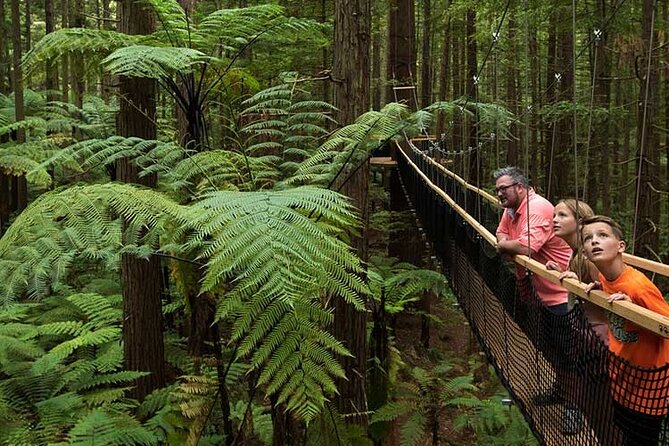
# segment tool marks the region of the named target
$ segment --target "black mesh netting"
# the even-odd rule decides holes
[[[488,358],[542,445],[646,445],[669,444],[664,428],[669,392],[669,365],[656,369],[641,369],[630,364],[610,353],[591,328],[581,306],[577,305],[567,315],[557,316],[541,305],[535,296],[528,276],[517,279],[512,264],[501,259],[492,248],[431,188],[419,176],[403,156],[399,154],[398,161],[401,178],[438,256],[442,261],[444,271],[472,328]],[[500,214],[498,210],[430,163],[422,152],[412,149],[402,150],[434,185],[446,192],[455,202],[494,234]]]

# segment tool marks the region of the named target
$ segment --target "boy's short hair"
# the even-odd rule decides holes
[[[595,215],[591,217],[584,218],[581,223],[581,235],[584,228],[588,225],[596,223],[603,223],[609,225],[615,237],[619,240],[624,241],[624,233],[621,226],[613,219],[607,216],[601,215]]]

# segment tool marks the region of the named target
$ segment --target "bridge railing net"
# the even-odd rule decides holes
[[[630,364],[612,354],[592,329],[579,304],[565,316],[557,316],[538,302],[528,275],[518,278],[513,264],[500,258],[492,247],[420,177],[401,154],[398,158],[400,174],[437,255],[441,258],[444,270],[464,312],[488,359],[541,443],[553,445],[669,445],[666,429],[667,399],[669,392],[669,366],[653,369],[643,369]],[[431,181],[494,234],[499,218],[499,210],[432,165],[420,151],[404,148],[404,152]]]

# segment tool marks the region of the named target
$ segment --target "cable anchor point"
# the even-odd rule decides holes
[[[600,42],[602,35],[602,31],[599,29],[595,29],[593,32],[595,37],[595,41],[598,43]]]

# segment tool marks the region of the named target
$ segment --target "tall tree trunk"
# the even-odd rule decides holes
[[[669,129],[669,46],[665,46],[664,51],[664,96],[665,116],[664,125],[665,129]],[[665,167],[665,192],[669,186],[669,131],[665,131],[665,156],[668,161],[667,165]],[[663,21],[665,24],[669,23],[669,2],[664,2],[663,15]],[[666,210],[667,214],[669,214],[669,195],[667,195]],[[669,252],[666,253],[663,262],[665,263],[669,263]]]
[[[451,16],[451,20],[452,50],[452,87],[453,91],[452,96],[453,99],[459,99],[463,93],[460,87],[460,65],[461,41],[458,37],[462,31],[461,26],[461,20],[455,20]],[[463,144],[461,130],[463,123],[463,114],[455,110],[452,117],[451,150],[456,151],[461,150]]]
[[[161,278],[160,261],[158,257],[152,256],[148,259],[141,259],[124,253],[121,260],[121,269],[124,322],[123,329],[124,363],[126,369],[147,371],[151,374],[137,380],[136,387],[131,390],[131,396],[140,400],[157,388],[164,386],[165,382],[164,352],[161,299]],[[119,79],[120,95],[120,108],[117,123],[117,132],[123,136],[136,136],[148,139],[155,139],[156,135],[155,117],[156,111],[156,85],[154,80],[122,77]],[[154,18],[148,11],[133,0],[120,0],[118,4],[119,31],[129,34],[150,34],[154,29]],[[119,180],[124,182],[142,184],[150,187],[155,185],[156,177],[152,175],[139,178],[136,165],[132,159],[124,159],[119,162],[117,167]]]
[[[508,37],[507,41],[508,49],[506,73],[506,96],[510,111],[516,116],[519,116],[518,110],[519,108],[519,100],[517,88],[518,68],[518,56],[516,35],[517,31],[516,23],[513,17],[510,17],[508,23]],[[518,149],[518,141],[514,138],[509,138],[506,142],[506,164],[510,166],[515,166],[519,164]],[[513,136],[519,134],[517,125],[511,124],[510,132]]]
[[[71,70],[74,105],[81,109],[83,106],[83,99],[85,86],[84,79],[84,62],[82,53],[74,53],[71,57]],[[78,28],[85,28],[84,11],[84,4],[83,0],[74,0],[73,10],[72,8],[73,27]]]
[[[2,38],[0,41],[0,94],[8,94],[12,88],[11,69],[10,71],[11,64],[9,54],[8,39]],[[6,25],[5,4],[5,0],[0,0],[0,35],[5,36],[9,35],[10,31]]]
[[[432,101],[432,77],[431,32],[432,11],[431,4],[431,0],[423,0],[423,26],[421,64],[421,107],[427,107]]]
[[[31,13],[31,1],[26,0],[24,8],[25,16],[25,24],[24,22],[25,30],[25,48],[26,52],[30,51],[32,46],[31,31],[32,22]]]
[[[608,197],[610,193],[610,174],[609,145],[610,135],[608,118],[602,114],[603,120],[593,123],[590,136],[590,147],[588,155],[588,171],[584,173],[584,199],[596,208],[601,198],[602,204],[601,209],[608,214]],[[610,76],[611,68],[608,45],[609,29],[603,28],[599,38],[595,43],[595,50],[596,56],[593,62],[593,107],[597,109],[609,109],[611,96],[611,89]],[[597,0],[597,15],[601,23],[605,21],[608,13],[607,8],[610,0]]]
[[[70,80],[69,67],[69,56],[66,54],[61,57],[61,64],[62,94],[62,102],[69,102],[69,85]],[[69,0],[61,0],[61,25],[63,29],[68,28],[69,24]]]
[[[392,100],[403,101],[414,111],[417,107],[415,100],[415,84],[413,78],[415,71],[416,62],[415,39],[415,16],[413,0],[390,0],[389,39],[388,77],[389,81],[388,99]]]
[[[12,29],[13,53],[13,84],[15,108],[15,117],[16,123],[25,119],[23,76],[21,64],[22,53],[21,38],[20,7],[19,0],[11,0]],[[22,211],[27,205],[27,183],[25,175],[21,175],[13,178],[13,185],[12,190],[14,207],[12,210]],[[22,128],[17,129],[15,139],[18,144],[22,144],[26,141],[25,130]]]
[[[469,180],[478,186],[482,185],[479,176],[480,176],[480,151],[478,147],[478,106],[476,105],[478,101],[478,81],[477,76],[478,72],[477,59],[476,24],[476,11],[472,8],[468,8],[466,14],[467,26],[467,94],[469,103],[474,105],[474,116],[469,120],[468,131],[469,139],[468,146],[473,148],[469,160]]]
[[[331,62],[329,52],[327,46],[324,46],[321,53],[322,61],[322,70],[330,70]],[[330,83],[326,81],[322,83],[323,87],[323,101],[330,103],[331,99]],[[327,14],[327,6],[329,2],[326,0],[321,0],[321,23],[326,24],[328,19]]]
[[[541,90],[541,65],[539,55],[539,46],[536,28],[530,26],[529,46],[528,50],[530,59],[530,85],[532,104],[532,108],[529,112],[530,126],[530,136],[529,147],[531,147],[530,172],[531,177],[536,184],[538,184],[540,167],[542,162],[542,156],[545,152],[539,149],[541,146],[542,124],[538,110],[541,110],[543,106],[543,96]]]
[[[442,52],[440,64],[439,87],[439,98],[441,101],[445,101],[451,98],[450,91],[450,71],[451,65],[450,61],[451,51],[451,24],[450,11],[447,11],[448,16],[446,25],[444,27],[444,32],[442,46]],[[444,124],[445,117],[444,113],[440,112],[437,117],[436,136],[441,139],[441,135],[446,131]],[[448,0],[448,6],[449,8],[453,0]],[[443,142],[446,142],[446,135],[444,134]]]
[[[652,34],[654,11],[654,0],[644,0],[642,16],[642,31],[641,36],[645,53],[642,59],[643,63],[639,65],[639,83],[637,148],[637,172],[639,176],[637,186],[640,190],[637,192],[638,200],[635,204],[638,208],[638,215],[635,221],[635,231],[633,240],[634,254],[653,259],[657,258],[653,251],[657,250],[660,202],[660,197],[654,190],[662,189],[659,183],[659,150],[657,149],[658,137],[654,124],[655,118],[658,108],[658,84],[659,58],[658,52],[654,47],[657,43],[657,27]]]
[[[382,40],[383,36],[381,29],[381,18],[376,14],[372,15],[377,18],[372,20],[373,27],[372,38],[372,59],[371,63],[372,67],[371,79],[372,91],[372,107],[375,111],[381,109],[382,92],[381,63]],[[378,1],[374,3],[378,6]]]
[[[558,95],[557,100],[571,103],[573,99],[574,85],[574,68],[572,62],[574,37],[572,29],[565,24],[571,23],[571,10],[572,2],[559,2],[555,10],[558,25],[557,36],[557,66],[560,72],[561,79],[556,88]],[[567,194],[572,195],[574,190],[569,188],[569,175],[574,169],[572,139],[573,131],[573,113],[568,113],[557,121],[557,136],[554,149],[555,153],[553,168],[554,179],[553,188],[549,196],[554,198]]]
[[[46,81],[45,79],[46,97],[47,101],[55,101],[57,98],[55,91],[57,89],[58,79],[58,74],[56,61],[52,58],[49,58],[46,62]],[[45,18],[46,34],[52,33],[55,29],[55,21],[53,0],[45,0],[44,4],[45,6]]]
[[[103,99],[106,103],[110,99],[112,91],[112,83],[113,85],[112,76],[106,71],[102,69],[102,76],[101,95]],[[102,28],[106,30],[113,30],[113,24],[111,20],[110,0],[102,0]]]
[[[352,123],[359,115],[368,110],[370,99],[369,61],[371,30],[371,0],[335,0],[334,38],[334,56],[333,77],[339,81],[334,84],[334,105],[339,108],[338,121],[342,124]],[[358,311],[339,297],[335,299],[334,322],[334,333],[336,338],[342,340],[354,357],[342,359],[348,380],[338,380],[338,388],[340,393],[337,399],[339,410],[344,414],[357,414],[350,421],[366,425],[367,421],[366,372],[367,366],[366,313]],[[368,194],[369,166],[368,160],[361,167],[349,166],[342,178],[348,178],[341,191],[352,199],[353,204],[360,210],[362,219],[362,230],[359,236],[353,236],[351,240],[352,245],[363,262],[367,261]]]

